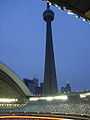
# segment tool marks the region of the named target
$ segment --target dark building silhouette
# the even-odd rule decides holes
[[[71,87],[69,83],[67,83],[65,87],[66,92],[71,92]]]
[[[24,79],[24,82],[34,96],[35,95],[38,93],[37,88],[39,86],[39,82],[38,84],[39,80],[35,78],[32,80],[28,79]]]
[[[42,81],[40,84],[39,91],[39,95],[43,95],[43,91],[44,83]]]
[[[44,78],[44,87],[43,91],[44,95],[51,95],[57,93],[58,90],[57,85],[56,71],[55,66],[54,52],[53,47],[52,32],[51,23],[54,19],[54,12],[51,10],[50,9],[49,3],[47,3],[47,8],[46,10],[43,14],[43,18],[46,23],[46,48],[45,59]]]
[[[71,90],[71,86],[68,82],[65,87],[61,87],[61,92],[66,92],[67,93],[73,91]]]
[[[43,92],[43,83],[40,83],[40,86],[39,84],[39,80],[35,78],[31,80],[29,79],[24,79],[24,82],[25,84],[28,88],[32,94],[32,95],[41,96]]]

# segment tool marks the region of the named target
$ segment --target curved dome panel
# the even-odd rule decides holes
[[[31,94],[29,90],[25,85],[21,79],[8,67],[4,64],[0,64],[0,90],[3,95],[5,94],[3,93],[7,93],[4,95],[10,95],[15,94],[17,96],[21,96],[19,95],[24,96],[30,96]]]

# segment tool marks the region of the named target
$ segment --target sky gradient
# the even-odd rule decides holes
[[[42,14],[46,7],[46,4],[40,0],[0,0],[0,60],[1,62],[6,64],[7,65],[12,69],[23,79],[23,78],[27,78],[31,79],[34,77],[38,78],[41,81],[43,81],[44,67],[45,46],[45,42],[46,28],[44,20],[43,22]],[[90,83],[89,85],[90,79],[90,24],[86,23],[79,19],[77,19],[73,16],[71,15],[67,15],[65,12],[61,11],[54,7],[50,7],[55,13],[55,19],[53,23],[52,22],[53,34],[53,39],[55,55],[56,68],[57,74],[58,86],[60,87],[64,85],[68,82],[70,83],[74,91],[75,90],[83,90],[90,89]]]

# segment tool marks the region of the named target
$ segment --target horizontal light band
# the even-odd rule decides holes
[[[42,97],[33,97],[29,98],[30,101],[34,101],[43,100],[49,101],[56,100],[64,100],[62,101],[67,100],[68,100],[68,96],[66,95],[63,95],[59,96],[54,96]]]
[[[11,103],[19,101],[17,100],[19,99],[9,98],[0,98],[0,103]]]

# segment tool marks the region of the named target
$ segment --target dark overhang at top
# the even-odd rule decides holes
[[[85,19],[90,21],[90,0],[47,0],[50,2],[54,5],[56,4],[57,5],[60,7],[61,7],[61,9],[65,10],[63,9],[67,10],[66,9],[76,14],[80,17],[86,18]]]

